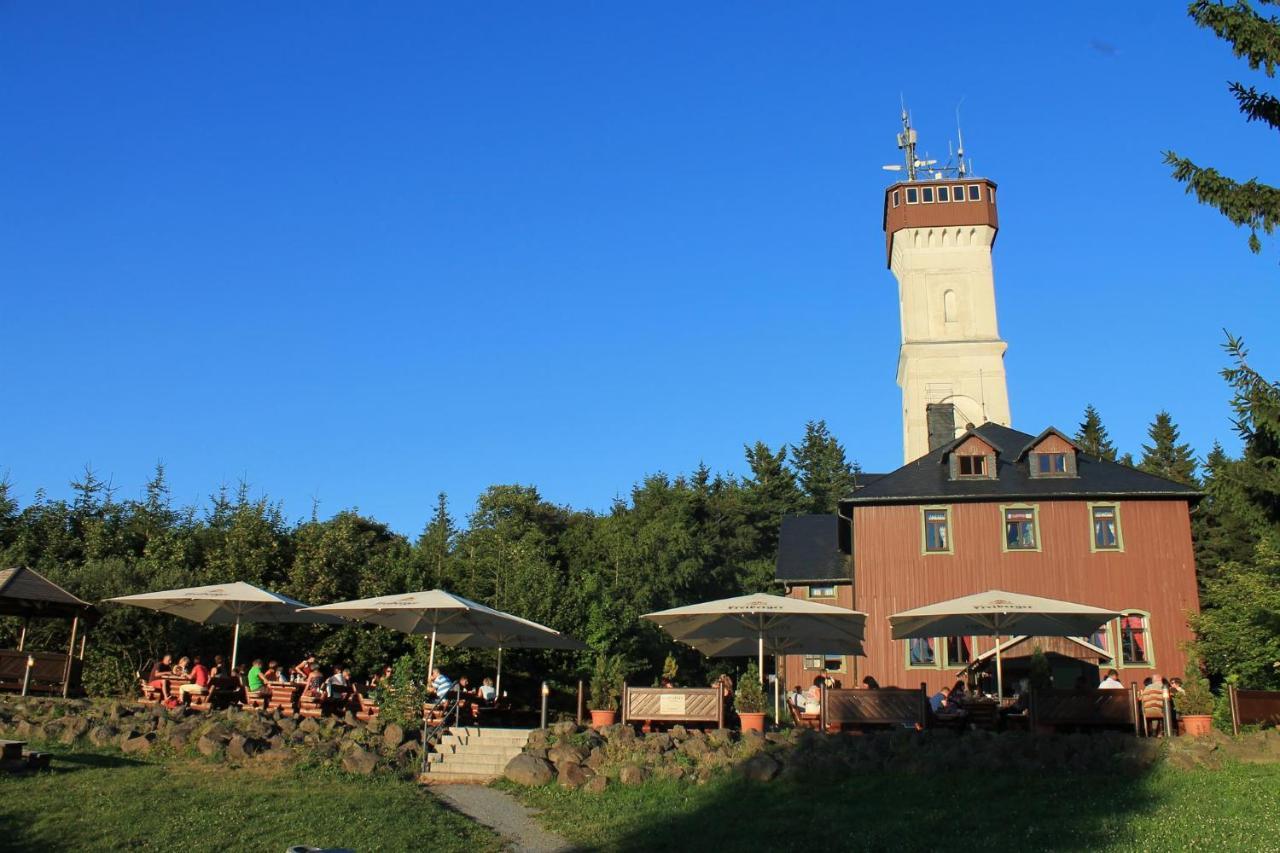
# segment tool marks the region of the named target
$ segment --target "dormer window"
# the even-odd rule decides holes
[[[986,470],[986,457],[975,455],[962,455],[958,457],[959,461],[959,476],[985,477],[987,473]]]
[[[1077,476],[1076,446],[1065,435],[1050,427],[1026,447],[1019,456],[1019,462],[1025,457],[1029,475],[1033,478],[1068,478]]]
[[[1043,475],[1050,474],[1066,474],[1066,453],[1041,453],[1037,455],[1037,472]]]
[[[951,480],[970,479],[996,479],[996,449],[976,434],[971,434],[956,445],[948,454]]]

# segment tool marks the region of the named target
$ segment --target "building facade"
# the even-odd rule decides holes
[[[864,611],[868,615],[864,658],[838,654],[788,657],[785,669],[786,685],[808,685],[822,672],[851,687],[870,674],[881,686],[928,686],[931,692],[960,678],[982,678],[990,672],[994,641],[991,637],[944,637],[906,641],[891,640],[888,616],[912,608],[996,588],[1103,607],[1124,614],[1090,638],[1001,638],[1007,689],[1016,684],[1036,646],[1049,656],[1056,686],[1096,685],[1100,671],[1116,667],[1127,684],[1155,673],[1180,674],[1185,666],[1184,644],[1193,639],[1186,618],[1199,609],[1189,511],[1199,494],[1181,484],[1084,454],[1064,435],[1052,429],[1035,436],[992,423],[968,429],[958,438],[887,475],[865,477],[834,516],[790,516],[783,523],[776,574],[790,595]]]

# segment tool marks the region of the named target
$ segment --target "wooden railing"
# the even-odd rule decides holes
[[[630,687],[623,685],[621,721],[625,723],[648,722],[714,724],[718,727],[724,727],[724,703],[720,688],[670,688]]]
[[[1031,693],[1030,712],[1033,725],[1040,726],[1068,725],[1090,727],[1121,726],[1132,728],[1135,734],[1141,734],[1142,725],[1137,685],[1131,685],[1129,689],[1037,690]]]
[[[1228,685],[1228,694],[1232,718],[1233,733],[1238,735],[1242,725],[1267,725],[1280,726],[1280,691],[1271,691],[1239,689],[1233,685]]]
[[[824,689],[821,702],[821,730],[826,731],[829,726],[837,728],[846,725],[883,725],[926,726],[928,719],[928,699],[926,686],[922,683],[919,689],[893,688],[883,688],[874,690],[858,689]]]

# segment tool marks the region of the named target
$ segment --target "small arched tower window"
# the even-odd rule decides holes
[[[957,322],[957,298],[954,290],[946,290],[943,296],[944,308],[944,321],[948,323]]]

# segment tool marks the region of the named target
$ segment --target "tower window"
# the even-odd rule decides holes
[[[906,204],[918,204],[918,193],[917,188],[911,187],[906,189]]]
[[[970,201],[977,201],[981,200],[981,189],[980,185],[968,185],[968,197]]]
[[[944,317],[944,322],[949,323],[957,322],[957,298],[954,290],[946,290],[943,295]]]
[[[982,477],[986,476],[986,457],[979,455],[959,455],[959,475],[964,476]]]
[[[937,188],[937,199],[939,203],[944,203],[950,201],[949,187],[944,185]]]
[[[934,187],[924,187],[921,189],[922,199],[922,203],[934,203]]]
[[[899,206],[900,200],[900,191],[894,190],[892,193],[892,206],[895,208]]]

